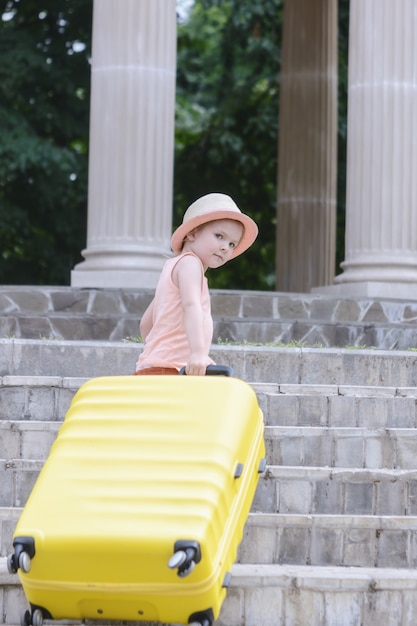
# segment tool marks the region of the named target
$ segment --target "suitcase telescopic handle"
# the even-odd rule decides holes
[[[206,375],[212,375],[222,376],[233,377],[233,370],[231,367],[223,365],[209,365],[206,369]],[[186,375],[186,368],[182,367],[179,372],[179,375]]]

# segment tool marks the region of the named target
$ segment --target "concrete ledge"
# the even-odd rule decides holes
[[[245,586],[249,587],[254,585],[255,578],[257,586],[262,587],[274,582],[274,585],[283,588],[320,590],[347,590],[376,591],[401,589],[415,592],[417,600],[417,569],[343,567],[322,567],[289,565],[235,564],[232,569],[232,578],[231,587]]]
[[[259,481],[252,508],[252,512],[261,511],[265,513],[298,514],[380,515],[411,516],[417,515],[417,469],[407,470],[368,469],[282,466],[268,466],[266,471]]]
[[[219,619],[215,626],[292,626],[296,624],[312,626],[374,626],[379,623],[400,626],[412,626],[417,607],[417,573],[413,570],[399,570],[391,569],[381,570],[354,568],[317,567],[260,565],[256,566],[235,565],[232,571],[232,582]]]
[[[414,568],[417,564],[417,517],[392,516],[311,515],[291,515],[251,513],[246,524],[244,537],[239,550],[238,562],[242,564],[286,564],[316,566],[399,568]]]
[[[390,428],[368,429],[363,427],[293,426],[265,426],[265,441],[268,462],[272,465],[343,468],[388,469],[415,469],[417,453],[417,428]],[[28,419],[0,420],[0,459],[18,459],[45,460],[62,423],[60,419],[53,419],[52,408],[44,407],[44,420]]]
[[[266,346],[220,346],[212,345],[211,355],[215,362],[231,366],[236,377],[256,383],[299,384],[318,385],[323,384],[345,386],[417,387],[417,352],[369,350],[288,348],[274,348]],[[107,375],[130,375],[134,370],[135,364],[142,348],[142,344],[90,341],[81,342],[38,340],[0,339],[0,376],[54,376],[84,378]]]
[[[212,313],[217,317],[264,318],[293,320],[326,320],[335,323],[343,323],[344,321],[369,323],[417,323],[417,303],[415,299],[374,297],[366,295],[346,296],[342,293],[324,294],[312,293],[308,294],[267,291],[227,290],[211,289]],[[0,289],[0,316],[27,313],[44,314],[57,313],[61,314],[120,315],[125,314],[140,317],[153,296],[154,289],[79,288],[75,287],[37,286],[24,286],[2,285]]]
[[[322,567],[280,565],[233,565],[231,584],[219,618],[214,626],[291,626],[298,624],[317,626],[372,626],[378,623],[399,626],[412,626],[417,608],[417,571],[411,570]],[[3,623],[10,625],[19,624],[20,613],[26,608],[26,602],[19,584],[14,583],[17,577],[8,575],[4,559],[0,559],[0,605],[3,615]],[[64,624],[78,624],[81,622],[66,620]],[[141,621],[140,626],[152,626]]]
[[[302,466],[326,466],[343,468],[350,467],[373,469],[381,468],[392,469],[415,469],[417,454],[417,428],[384,428],[374,429],[363,427],[296,427],[266,426],[265,431],[266,449],[268,461],[271,465]],[[370,422],[374,421],[374,416],[370,414]],[[414,416],[415,420],[415,407],[413,406]],[[386,411],[392,410],[389,406]]]

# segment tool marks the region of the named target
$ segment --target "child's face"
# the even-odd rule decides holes
[[[195,230],[188,234],[183,250],[190,250],[200,258],[205,269],[221,267],[230,259],[243,234],[243,226],[237,220],[223,219],[210,222]]]

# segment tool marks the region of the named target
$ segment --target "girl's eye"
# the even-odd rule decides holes
[[[230,247],[234,249],[236,246],[236,244],[232,242],[230,243]]]

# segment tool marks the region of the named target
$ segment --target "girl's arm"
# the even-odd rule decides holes
[[[139,329],[140,327],[140,334],[142,338],[143,342],[145,342],[147,336],[152,328],[153,324],[153,311],[154,301],[153,299],[145,311],[141,319]]]
[[[203,317],[203,312],[201,300],[201,288],[203,277],[203,270],[200,261],[192,256],[185,256],[176,266],[174,270],[173,277],[179,288],[182,306],[184,314],[184,326],[190,349],[190,357],[186,367],[186,375],[205,375],[207,366],[213,363],[212,359],[208,355],[204,340]]]

